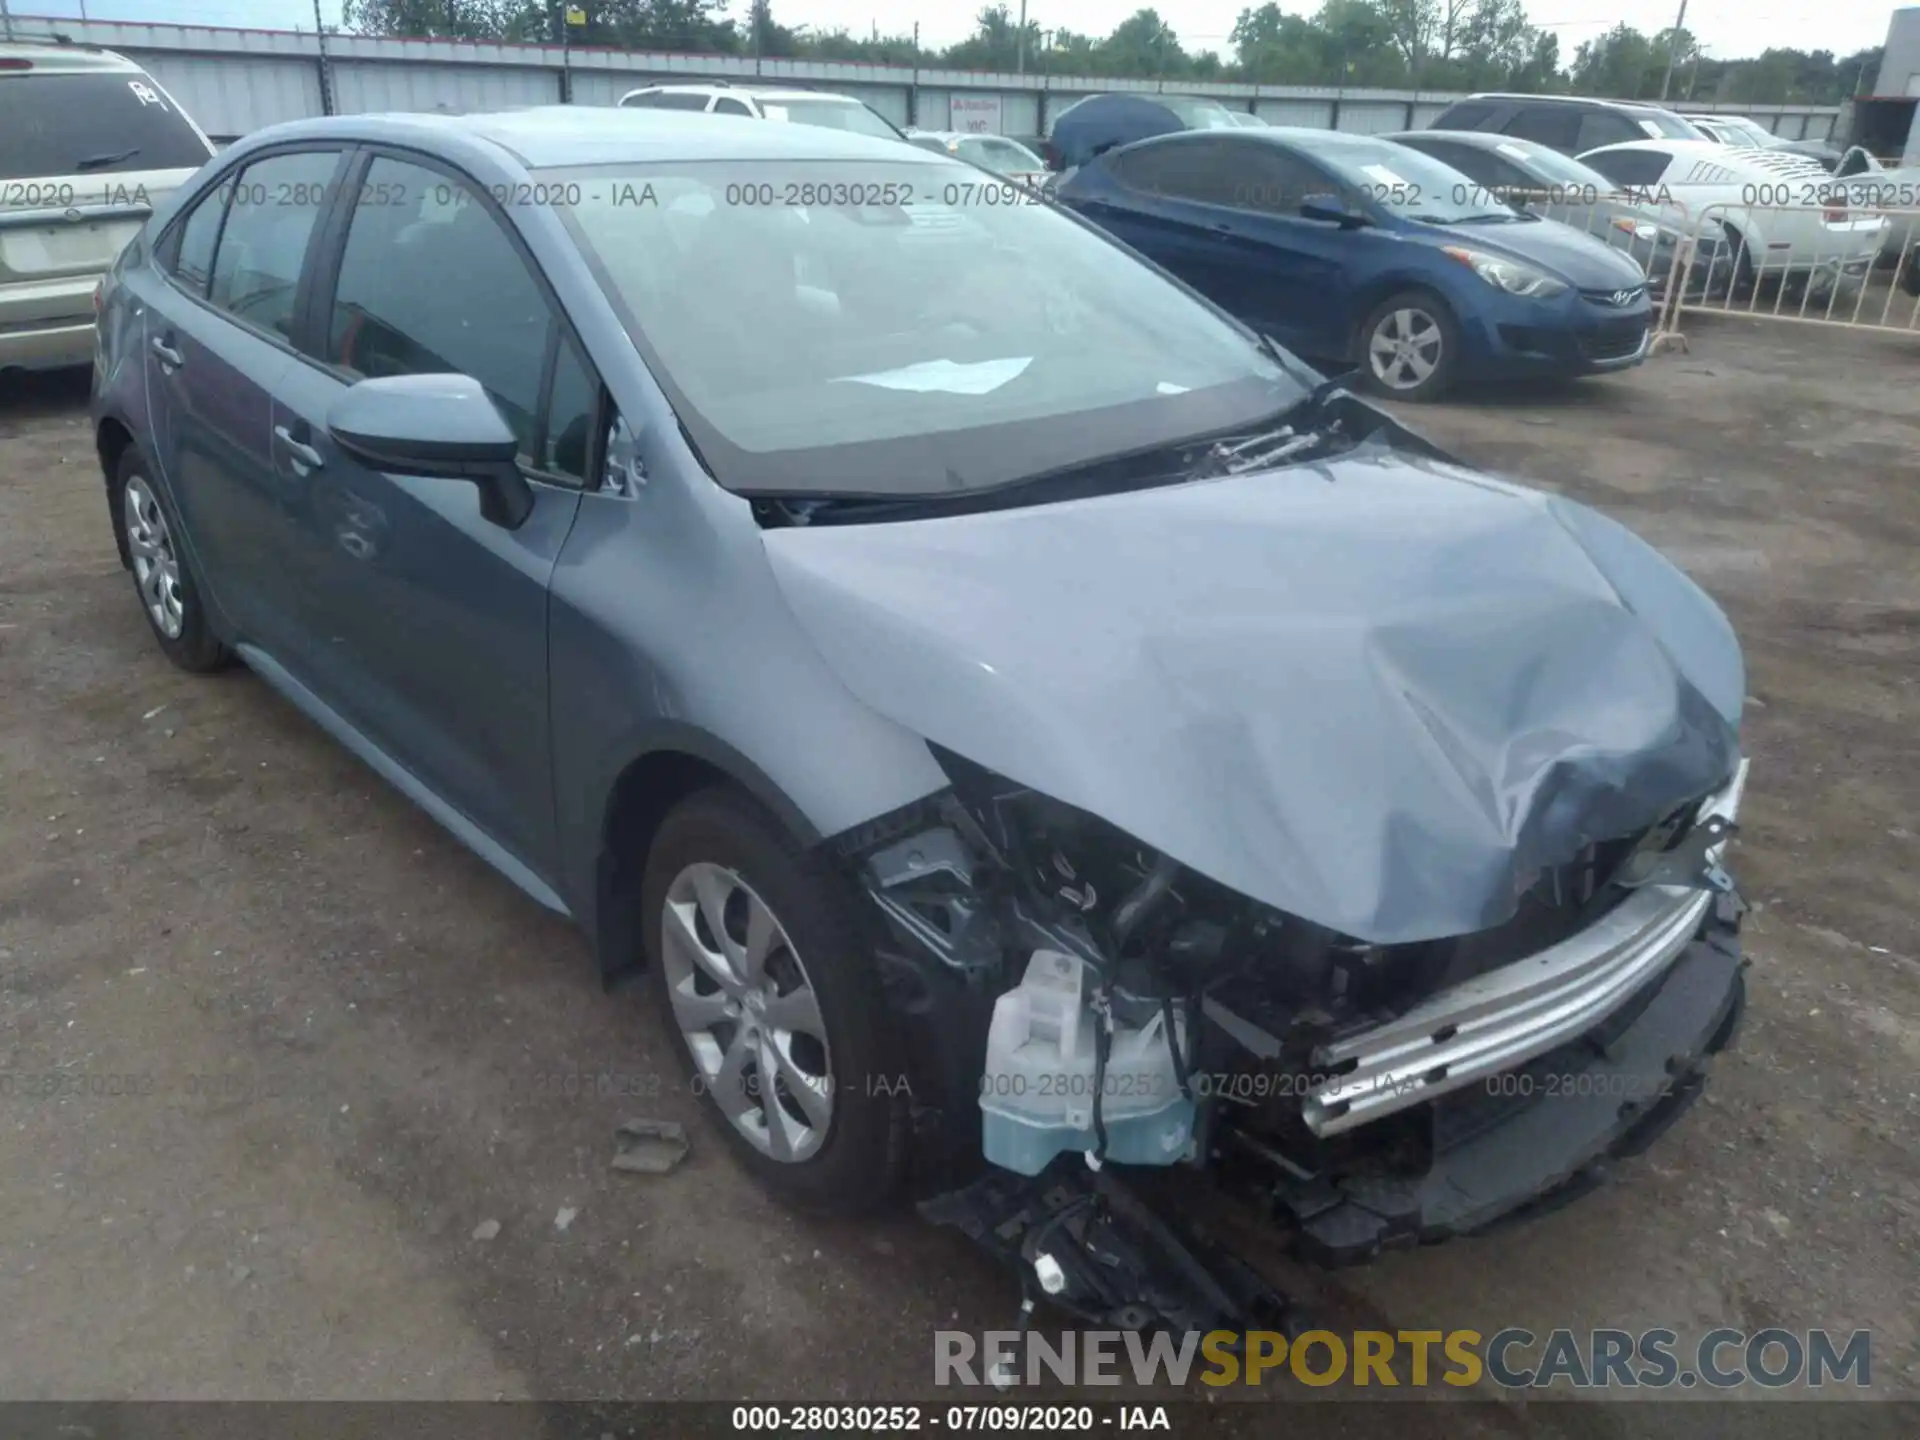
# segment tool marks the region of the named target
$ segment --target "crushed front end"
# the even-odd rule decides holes
[[[1641,1151],[1699,1094],[1708,1058],[1730,1042],[1744,1003],[1738,896],[1721,863],[1735,826],[1747,769],[1645,826],[1532,876],[1508,921],[1462,938],[1370,945],[1239,894],[1137,843],[1105,822],[941,750],[952,788],[839,841],[887,924],[881,974],[911,1031],[919,1116],[927,1151],[944,1158],[924,1213],[969,1231],[1051,1298],[1105,1324],[1232,1327],[1285,1304],[1191,1228],[1139,1200],[1126,1181],[1152,1176],[1159,1196],[1190,1179],[1260,1208],[1305,1259],[1348,1264],[1388,1249],[1482,1231],[1576,1196],[1602,1177],[1609,1160]]]

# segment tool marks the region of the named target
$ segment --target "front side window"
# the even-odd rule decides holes
[[[82,73],[47,71],[0,76],[0,180],[199,168],[212,154],[206,142],[145,74],[117,72]]]
[[[1264,145],[1247,147],[1241,184],[1246,192],[1242,207],[1277,215],[1298,217],[1302,205],[1310,196],[1337,194],[1341,187],[1315,167],[1289,152]]]
[[[442,172],[381,156],[371,163],[348,229],[328,325],[326,361],[360,378],[430,373],[462,373],[481,383],[519,440],[530,464],[538,454],[538,419],[552,312],[545,296],[497,218],[467,185]]]
[[[540,469],[584,484],[588,476],[595,441],[594,424],[598,412],[599,384],[595,373],[570,340],[563,340],[558,348],[546,412],[546,422],[540,449]]]
[[[245,166],[233,182],[211,272],[208,300],[237,318],[291,340],[297,288],[309,243],[342,158],[341,151],[325,150],[273,155]]]
[[[683,161],[547,172],[535,178],[578,185],[579,203],[557,212],[720,483],[746,493],[908,495],[990,488],[1021,477],[1260,421],[1299,399],[1304,390],[1240,327],[1074,218],[1050,206],[1018,203],[902,146],[903,161]]]

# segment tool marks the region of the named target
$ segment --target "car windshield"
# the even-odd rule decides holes
[[[959,153],[962,158],[1000,174],[1016,174],[1046,170],[1045,163],[1024,146],[1001,137],[968,137],[959,142]]]
[[[896,140],[900,134],[884,120],[861,103],[853,100],[801,99],[788,97],[773,101],[762,101],[762,109],[766,118],[846,131]]]
[[[1631,112],[1631,117],[1652,135],[1663,138],[1696,140],[1709,138],[1705,133],[1676,114],[1655,109],[1645,109]]]
[[[1487,190],[1447,164],[1410,147],[1387,141],[1344,137],[1323,139],[1317,136],[1300,147],[1337,173],[1349,186],[1397,216],[1441,225],[1478,221],[1513,221],[1519,218],[1513,210],[1494,199]]]
[[[1234,113],[1218,102],[1191,97],[1152,95],[1146,97],[1159,103],[1169,110],[1189,129],[1227,129],[1236,128]]]
[[[965,492],[1254,425],[1302,399],[1304,388],[1252,335],[1069,215],[981,184],[975,169],[916,158],[908,161],[683,162],[545,173],[580,201],[558,211],[717,480],[738,492],[908,496]]]
[[[210,157],[209,147],[147,77],[136,72],[0,72],[0,180],[200,167]]]

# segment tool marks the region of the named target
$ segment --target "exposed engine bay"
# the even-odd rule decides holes
[[[1576,1192],[1596,1178],[1600,1160],[1646,1143],[1697,1091],[1699,1061],[1726,1042],[1738,1017],[1737,895],[1719,860],[1732,833],[1746,765],[1725,788],[1537,874],[1506,923],[1462,938],[1370,944],[1247,898],[1130,839],[1111,824],[940,750],[952,788],[838,840],[887,924],[880,969],[894,1007],[916,1023],[918,1128],[954,1161],[955,1186],[922,1205],[929,1217],[958,1226],[1019,1267],[1024,1283],[1099,1321],[1143,1327],[1238,1323],[1287,1308],[1234,1261],[1135,1198],[1116,1173],[1215,1183],[1257,1203],[1309,1258],[1343,1264],[1392,1247],[1471,1231]],[[1561,1086],[1605,1125],[1559,1127],[1591,1143],[1564,1164],[1532,1146],[1533,1176],[1461,1176],[1487,1167],[1486,1136],[1526,1121],[1520,1113]],[[1592,1073],[1592,1062],[1633,1065],[1629,1032],[1639,1035],[1653,1074]],[[1670,1036],[1647,1024],[1673,1012]]]

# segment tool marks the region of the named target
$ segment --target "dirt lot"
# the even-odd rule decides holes
[[[202,681],[172,671],[151,641],[112,549],[80,382],[7,384],[0,406],[0,1072],[11,1077],[0,1113],[0,1396],[908,1399],[931,1394],[932,1330],[1005,1326],[1014,1291],[961,1242],[905,1217],[865,1229],[800,1222],[761,1198],[704,1130],[680,1172],[647,1180],[607,1170],[612,1126],[635,1111],[698,1122],[692,1097],[644,1077],[671,1072],[662,1026],[638,996],[600,994],[585,947],[244,672]],[[1635,526],[1723,600],[1748,646],[1754,773],[1736,861],[1750,899],[1751,1018],[1700,1107],[1607,1191],[1511,1234],[1407,1255],[1330,1278],[1282,1270],[1335,1323],[1399,1327],[1873,1327],[1876,1391],[1915,1394],[1920,1241],[1920,922],[1914,904],[1920,845],[1920,344],[1727,321],[1696,325],[1692,348],[1619,379],[1418,413],[1416,421],[1474,463],[1567,490]],[[1559,1426],[1537,1405],[1488,1424],[1509,1435]],[[1363,1430],[1402,1435],[1429,1423],[1406,1411]],[[631,1077],[634,1096],[593,1094],[600,1071]]]

